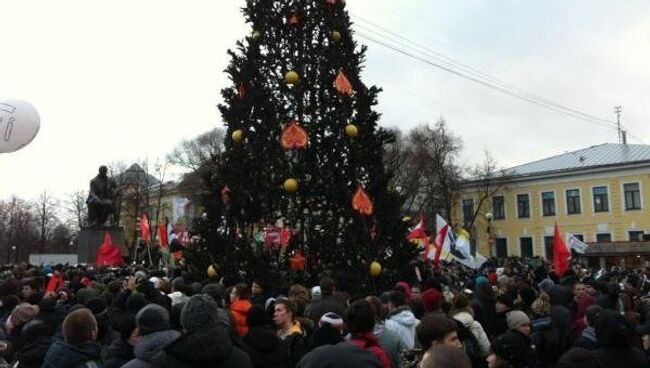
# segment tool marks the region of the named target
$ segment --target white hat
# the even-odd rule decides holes
[[[311,290],[311,296],[312,300],[320,300],[322,296],[322,294],[320,286],[313,286]]]

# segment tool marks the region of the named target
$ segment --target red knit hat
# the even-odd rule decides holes
[[[443,296],[439,291],[434,288],[430,288],[423,293],[421,297],[426,312],[430,312],[441,309],[443,300]]]
[[[490,272],[488,276],[488,280],[490,284],[494,285],[498,283],[498,277],[497,273],[493,271],[494,272]]]

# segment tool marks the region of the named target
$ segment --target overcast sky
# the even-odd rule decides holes
[[[363,77],[366,83],[378,85],[385,90],[378,98],[382,125],[409,128],[444,116],[450,128],[464,139],[463,163],[479,162],[485,149],[491,152],[501,166],[508,167],[568,151],[617,140],[616,130],[575,119],[512,97],[408,57],[362,38],[362,34],[373,36],[370,30],[384,34],[376,37],[386,42],[386,30],[402,36],[401,43],[415,42],[441,54],[552,102],[613,121],[613,106],[623,105],[622,123],[631,131],[630,143],[650,142],[650,2],[643,0],[611,1],[589,0],[576,1],[556,0],[539,1],[347,0],[347,7],[358,26],[357,40],[369,46]],[[181,139],[193,137],[222,123],[219,113],[220,89],[229,85],[224,69],[229,60],[225,51],[251,31],[239,12],[242,0],[120,0],[102,1],[80,0],[0,0],[0,98],[21,98],[34,104],[41,114],[41,130],[33,142],[21,151],[0,155],[0,200],[15,194],[29,199],[46,189],[59,196],[86,187],[101,163],[147,159],[152,164],[172,149]],[[402,50],[424,56],[401,45]],[[372,27],[368,21],[381,26],[382,30]]]

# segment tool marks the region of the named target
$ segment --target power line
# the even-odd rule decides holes
[[[612,129],[616,129],[613,122],[598,118],[594,119],[581,113],[568,108],[560,107],[562,105],[550,104],[532,98],[512,90],[478,78],[435,62],[425,57],[400,48],[378,39],[376,37],[357,31],[360,37],[380,45],[404,55],[429,65],[443,70],[458,76],[511,96],[553,111],[573,117],[593,124]]]

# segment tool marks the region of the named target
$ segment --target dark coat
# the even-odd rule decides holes
[[[583,330],[581,335],[576,339],[573,346],[583,348],[591,351],[595,350],[598,346],[594,328],[592,327],[588,327]]]
[[[134,349],[131,345],[124,341],[120,337],[114,340],[102,353],[102,360],[104,364],[104,368],[119,368],[123,365],[127,363],[131,360],[135,358],[134,353]]]
[[[21,350],[17,351],[15,355],[15,359],[18,363],[17,367],[22,368],[40,368],[42,365],[46,354],[50,346],[51,341],[49,336],[39,336],[37,340],[27,344],[22,347]]]
[[[533,330],[531,337],[531,342],[535,349],[535,353],[537,357],[537,361],[540,362],[543,367],[554,367],[563,351],[562,344],[558,330],[553,324],[550,317],[545,317],[532,320]]]
[[[367,368],[384,368],[378,356],[371,352],[370,350],[364,349],[352,344],[343,342],[336,345],[327,345],[317,348],[302,358],[296,367],[299,368]]]
[[[243,349],[249,356],[254,368],[269,367],[289,367],[289,356],[284,348],[282,340],[277,335],[275,330],[270,327],[259,326],[250,329],[247,335],[243,336]]]
[[[645,354],[641,350],[625,346],[620,347],[616,346],[604,346],[595,350],[596,354],[602,363],[604,367],[629,368],[647,368],[650,364]]]
[[[322,299],[314,302],[308,306],[305,310],[305,316],[307,317],[316,323],[318,323],[321,317],[328,312],[332,312],[337,314],[340,316],[344,316],[344,312],[345,310],[341,304],[332,296],[325,296],[324,294]]]
[[[71,368],[78,367],[86,363],[95,363],[97,367],[101,367],[100,348],[97,344],[88,342],[77,344],[72,344],[62,341],[58,341],[50,346],[44,360],[43,368]]]
[[[206,328],[186,333],[170,343],[166,348],[156,354],[151,361],[151,366],[161,368],[180,368],[189,367],[196,368],[212,368],[216,367],[239,368],[253,368],[248,355],[238,348],[234,347],[225,330],[219,326],[207,326]]]

